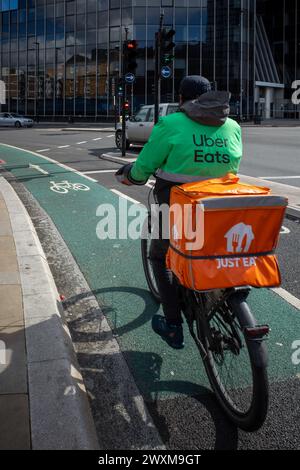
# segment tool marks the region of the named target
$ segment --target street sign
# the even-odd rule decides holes
[[[163,68],[162,66],[161,73],[162,77],[166,79],[170,78],[172,75],[172,69],[168,66],[164,66]]]
[[[125,75],[125,79],[126,83],[131,84],[133,84],[135,81],[135,75],[132,73],[128,73]]]

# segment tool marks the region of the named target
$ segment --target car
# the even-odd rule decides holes
[[[18,128],[25,127],[32,127],[34,123],[35,122],[31,119],[26,117],[25,116],[14,113],[9,113],[3,112],[5,113],[0,113],[0,126],[9,127],[14,127]]]
[[[136,144],[141,145],[145,144],[148,140],[151,134],[154,124],[154,105],[145,105],[140,108],[137,114],[129,118],[126,122],[126,149],[128,150],[131,144]],[[177,112],[179,109],[179,103],[161,103],[159,109],[159,115],[162,117]],[[116,130],[115,137],[116,145],[118,149],[122,149],[122,123],[118,123]]]

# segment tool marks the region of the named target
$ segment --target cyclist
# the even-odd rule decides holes
[[[124,175],[123,184],[144,184],[153,173],[156,178],[154,193],[156,201],[160,204],[169,204],[171,186],[180,184],[224,176],[228,172],[237,173],[242,155],[242,143],[240,126],[233,120],[228,117],[230,109],[229,102],[231,96],[229,92],[221,91],[211,91],[210,83],[206,78],[199,76],[186,76],[180,84],[180,112],[161,118],[153,130],[148,142],[144,147],[134,165],[125,165],[122,170]],[[152,328],[158,334],[173,348],[180,349],[184,347],[182,320],[177,291],[177,284],[171,271],[166,268],[166,256],[169,246],[169,240],[160,236],[160,240],[152,240],[151,244],[150,253],[153,269],[161,299],[164,315],[155,315],[152,320]]]

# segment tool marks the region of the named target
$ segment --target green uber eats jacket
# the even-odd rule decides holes
[[[187,102],[181,107],[181,111],[160,119],[154,127],[148,143],[144,147],[133,167],[130,174],[131,178],[136,181],[143,181],[154,175],[164,180],[179,183],[191,182],[204,179],[224,176],[228,171],[237,174],[243,152],[240,126],[233,120],[228,118],[230,93],[218,91],[203,94],[198,99]]]

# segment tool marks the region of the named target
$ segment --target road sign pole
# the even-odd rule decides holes
[[[155,63],[154,84],[154,104],[155,108],[154,117],[154,121],[155,125],[158,121],[159,115],[159,33],[156,33],[155,38]]]
[[[164,16],[164,12],[162,12],[160,18],[160,23],[159,30],[155,36],[155,62],[154,85],[154,89],[155,99],[154,108],[155,106],[154,115],[154,123],[156,124],[159,119],[159,110],[161,90],[160,87],[161,83],[160,76],[160,67],[161,57],[160,59],[161,51],[161,35],[163,26]]]
[[[128,28],[125,28],[125,41],[123,44],[122,65],[122,80],[123,90],[121,102],[122,112],[122,157],[126,157],[126,114],[125,110],[126,92],[126,83],[124,78],[125,70],[125,63],[127,60],[127,52],[126,47],[128,39]]]

